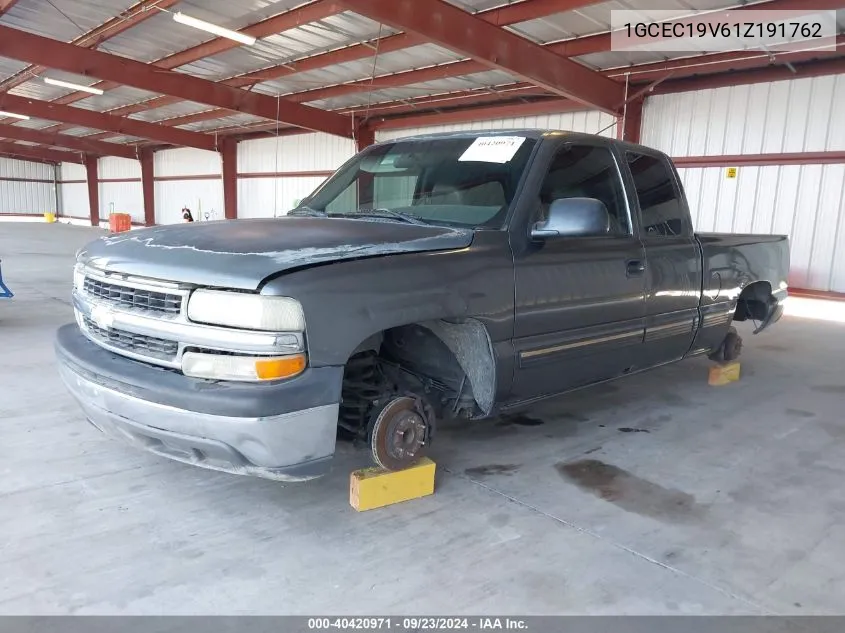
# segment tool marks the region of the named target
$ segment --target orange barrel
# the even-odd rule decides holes
[[[109,226],[110,232],[115,233],[129,231],[131,228],[131,218],[130,214],[124,213],[113,213],[109,215]]]

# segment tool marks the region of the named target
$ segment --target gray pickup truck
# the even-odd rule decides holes
[[[431,443],[437,420],[486,418],[525,408],[544,398],[701,354],[720,360],[736,358],[741,342],[731,322],[754,320],[757,333],[780,318],[787,293],[788,243],[785,236],[695,234],[681,183],[668,156],[651,149],[600,137],[559,131],[513,130],[420,136],[373,145],[351,159],[286,217],[154,227],[100,238],[79,251],[72,284],[76,323],[59,328],[55,344],[62,378],[92,424],[154,453],[203,467],[281,480],[305,480],[328,471],[339,434],[367,442],[377,464],[394,470],[420,459]]]

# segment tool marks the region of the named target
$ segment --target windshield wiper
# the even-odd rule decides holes
[[[360,209],[353,213],[345,214],[337,214],[346,217],[368,217],[400,220],[410,224],[423,225],[428,225],[428,223],[417,216],[385,208],[379,208],[375,209]]]
[[[287,215],[290,216],[296,216],[319,217],[326,217],[329,215],[324,211],[317,210],[306,206],[302,206],[297,208],[290,211]]]

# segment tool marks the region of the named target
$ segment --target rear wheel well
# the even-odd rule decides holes
[[[340,427],[359,436],[364,433],[374,410],[387,399],[400,395],[412,394],[425,400],[433,409],[437,418],[470,417],[492,411],[495,388],[495,363],[489,336],[483,324],[474,319],[417,322],[390,328],[371,335],[356,347],[345,364],[341,404]]]
[[[765,319],[769,313],[769,306],[772,300],[772,288],[770,283],[766,281],[758,281],[750,284],[743,289],[738,299],[734,317],[734,321],[743,321],[750,319],[761,321]]]

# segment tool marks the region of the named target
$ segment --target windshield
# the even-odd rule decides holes
[[[501,228],[536,141],[522,136],[492,136],[486,136],[398,141],[375,146],[356,157],[329,179],[291,214],[326,215],[330,217],[354,217],[478,228]]]

